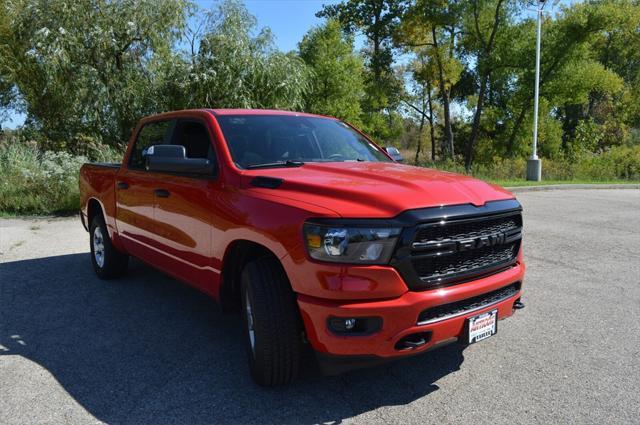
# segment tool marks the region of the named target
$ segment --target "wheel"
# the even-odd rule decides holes
[[[91,259],[95,272],[100,279],[111,279],[123,275],[127,268],[129,256],[118,251],[112,245],[103,217],[99,215],[92,220],[90,228],[90,239]]]
[[[257,384],[268,387],[287,384],[293,381],[297,375],[301,358],[302,329],[295,295],[280,264],[274,259],[264,257],[248,263],[243,269],[241,276],[241,296],[245,337],[251,375]]]

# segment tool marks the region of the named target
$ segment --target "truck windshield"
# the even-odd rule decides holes
[[[376,146],[346,124],[340,121],[328,118],[284,115],[223,115],[216,117],[229,147],[234,162],[241,168],[262,168],[284,166],[299,166],[306,162],[380,161],[391,161]]]

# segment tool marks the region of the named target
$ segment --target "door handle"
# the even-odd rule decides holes
[[[122,189],[124,190],[129,188],[129,184],[126,182],[122,181],[118,181],[116,185],[118,189]]]
[[[154,192],[155,196],[162,198],[167,198],[170,196],[170,192],[168,190],[164,189],[155,189]]]

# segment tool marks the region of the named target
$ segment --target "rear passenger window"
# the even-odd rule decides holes
[[[168,121],[158,121],[149,123],[143,126],[138,135],[132,150],[129,161],[129,168],[136,169],[145,169],[145,161],[144,156],[148,148],[153,145],[169,144],[172,136],[173,131],[176,121],[174,120],[170,120]]]

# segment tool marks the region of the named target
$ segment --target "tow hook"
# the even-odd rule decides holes
[[[514,310],[519,310],[524,308],[525,306],[521,301],[520,299],[519,299],[514,302],[513,307]]]

